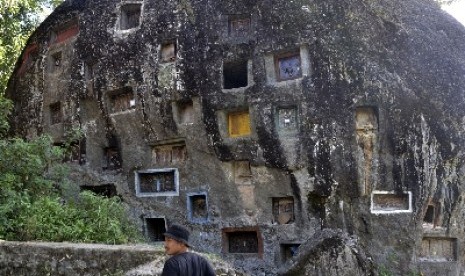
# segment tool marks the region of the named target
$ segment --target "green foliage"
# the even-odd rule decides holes
[[[12,106],[12,102],[9,100],[3,97],[0,92],[0,138],[5,136],[7,131],[9,127],[8,121],[8,117],[11,111]]]
[[[68,169],[61,162],[64,153],[61,148],[53,146],[50,138],[44,136],[31,141],[25,141],[21,139],[0,140],[0,239],[19,240],[67,241],[80,242],[100,242],[112,244],[126,243],[140,240],[140,235],[127,216],[124,206],[118,198],[108,198],[97,196],[89,192],[80,193],[75,200],[65,201],[61,195],[64,184],[72,186],[67,180]]]
[[[127,218],[125,209],[118,198],[105,198],[86,191],[81,193],[79,197],[79,202],[62,203],[59,197],[43,197],[26,207],[15,222],[15,237],[19,240],[35,240],[85,242],[91,243],[100,242],[111,244],[118,244],[132,242],[138,240],[139,234],[135,228]]]

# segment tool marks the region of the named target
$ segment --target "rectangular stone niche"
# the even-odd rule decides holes
[[[277,198],[272,198],[272,209],[274,222],[278,223],[279,224],[288,224],[293,222],[294,220],[294,201],[293,197],[275,197]]]
[[[155,165],[161,165],[180,164],[184,163],[187,159],[187,152],[186,148],[185,141],[181,141],[173,143],[158,145],[153,146],[152,155]]]
[[[90,191],[97,195],[106,197],[110,198],[111,197],[117,196],[117,191],[115,186],[112,182],[111,184],[107,184],[99,185],[95,186],[87,185],[80,186],[80,190],[83,191]]]
[[[229,15],[228,22],[228,32],[230,37],[240,38],[249,36],[251,29],[251,19],[249,15]]]
[[[191,222],[198,223],[206,223],[208,220],[208,207],[207,194],[202,192],[203,193],[188,193],[187,195],[188,207],[188,217]]]
[[[296,131],[298,127],[297,116],[297,108],[295,107],[279,107],[276,111],[276,116],[277,127],[278,131],[283,132],[292,132]]]
[[[407,213],[412,212],[412,195],[410,191],[399,194],[393,191],[373,191],[371,198],[371,212],[375,214],[403,213]]]
[[[144,218],[145,234],[147,239],[151,242],[159,242],[164,241],[164,235],[163,235],[166,231],[166,223],[165,218]]]
[[[223,89],[231,89],[244,87],[248,86],[248,60],[236,60],[238,61],[223,62]]]
[[[422,246],[419,258],[422,261],[457,261],[457,239],[453,238],[439,237],[424,237],[422,241]]]
[[[86,140],[84,137],[83,139],[76,141],[71,142],[69,146],[65,151],[64,158],[63,162],[68,162],[77,163],[81,165],[86,163]],[[64,147],[64,146],[65,145],[61,144],[57,146]]]
[[[298,254],[300,243],[282,243],[281,246],[281,260],[283,263],[290,259]]]
[[[139,27],[140,23],[141,12],[142,6],[141,4],[132,3],[130,4],[123,4],[121,7],[121,11],[119,23],[120,30],[127,30]]]
[[[243,228],[226,228],[222,230],[223,242],[223,250],[225,253],[242,254],[257,254],[260,258],[263,253],[263,241],[259,232],[258,227],[245,227]]]
[[[251,133],[251,127],[249,111],[245,110],[246,111],[242,111],[232,112],[228,113],[228,130],[229,136],[234,138],[236,137],[249,136]]]
[[[114,113],[120,112],[132,109],[136,108],[135,107],[135,97],[134,93],[130,87],[124,87],[124,88],[109,92],[110,101],[111,105],[111,112]]]
[[[56,102],[52,104],[51,103],[49,107],[50,109],[50,123],[51,125],[58,124],[63,122],[63,115],[62,111],[61,104],[60,102]]]
[[[184,125],[193,124],[195,120],[195,112],[193,103],[193,100],[183,101],[172,103],[173,113],[175,117],[175,120],[178,125]]]
[[[58,72],[58,68],[60,68],[62,64],[62,59],[63,59],[61,50],[52,54],[49,59],[49,72],[54,73],[54,72]]]
[[[177,168],[164,168],[162,169],[152,169],[141,171],[135,172],[135,184],[136,196],[141,197],[166,196],[179,196],[179,174]]]
[[[302,77],[301,60],[300,54],[297,50],[297,52],[293,52],[281,54],[275,56],[275,67],[277,79],[279,81],[283,81],[295,79]]]
[[[113,170],[120,169],[122,164],[121,158],[120,156],[120,152],[119,148],[115,147],[107,147],[105,148],[104,149],[104,154],[103,169],[106,170]]]
[[[160,61],[161,63],[165,63],[174,62],[176,59],[176,43],[174,42],[168,42],[161,45],[160,56]]]

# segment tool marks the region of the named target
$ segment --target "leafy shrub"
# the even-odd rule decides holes
[[[126,210],[119,198],[107,198],[95,195],[90,192],[81,192],[78,197],[68,201],[63,200],[62,188],[72,184],[66,178],[68,170],[61,162],[63,158],[63,150],[53,146],[50,137],[43,136],[31,141],[25,141],[21,139],[0,140],[0,239],[19,240],[67,241],[78,242],[100,242],[112,244],[126,243],[141,240],[140,235],[127,216]]]

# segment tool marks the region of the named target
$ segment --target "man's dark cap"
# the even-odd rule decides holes
[[[184,227],[179,225],[175,225],[175,224],[171,226],[170,226],[166,232],[164,234],[165,237],[169,237],[180,242],[184,243],[186,246],[191,247],[188,241],[190,232]]]

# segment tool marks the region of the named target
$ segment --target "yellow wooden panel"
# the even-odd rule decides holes
[[[240,112],[230,113],[228,117],[228,125],[229,133],[230,137],[235,137],[246,136],[251,134],[250,119],[249,113],[246,111],[242,111],[244,112]]]

